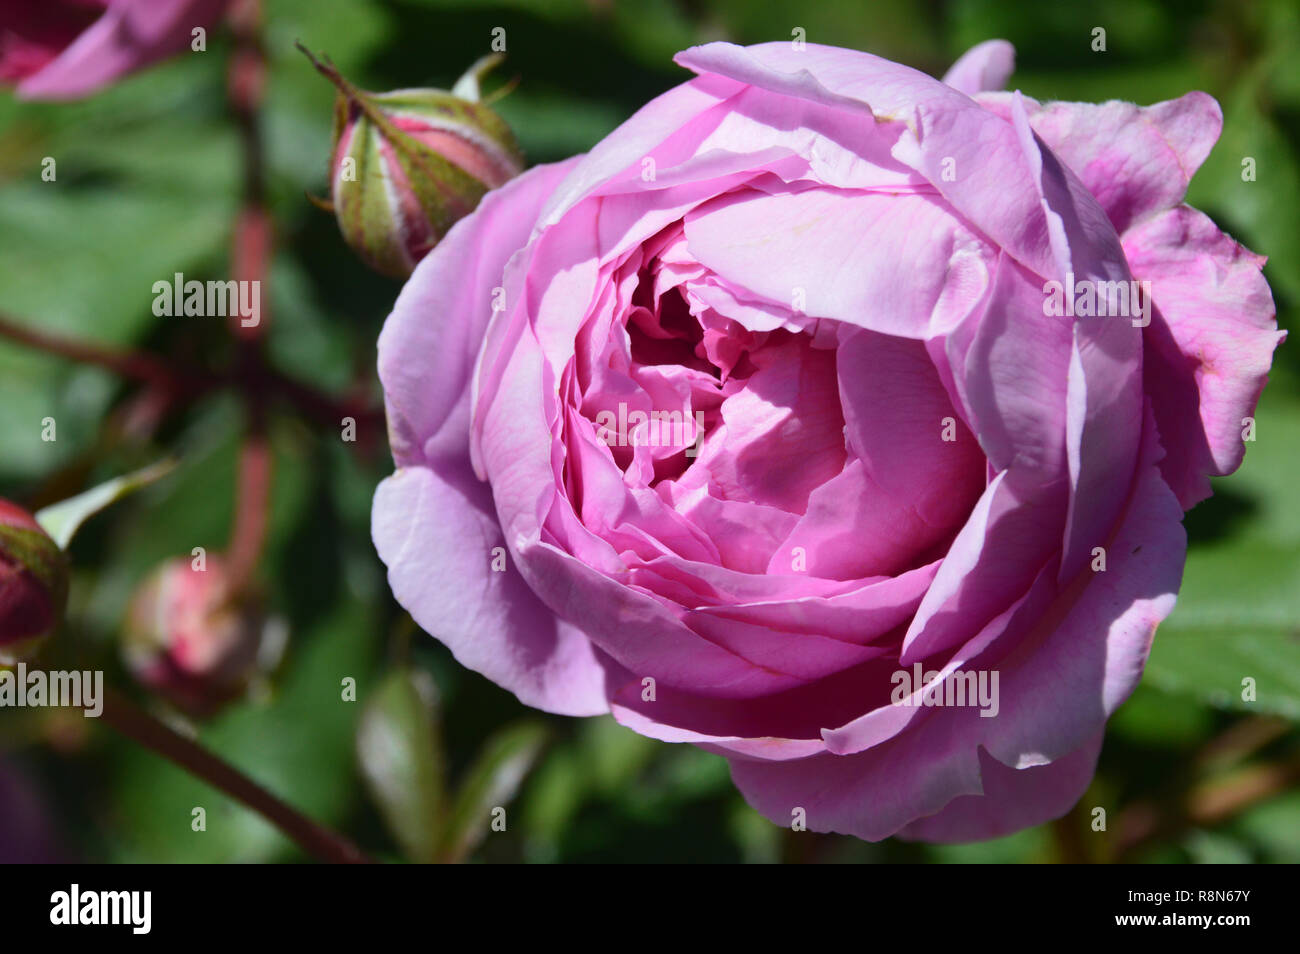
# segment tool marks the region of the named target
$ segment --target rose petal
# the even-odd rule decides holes
[[[692,257],[733,285],[776,304],[818,318],[830,318],[884,333],[920,338],[942,331],[933,320],[952,274],[952,263],[958,256],[973,254],[991,264],[995,252],[957,221],[933,193],[849,192],[817,188],[776,194],[737,191],[688,213],[685,232]],[[897,237],[895,241],[880,243],[883,233]],[[744,323],[744,316],[727,314]],[[978,284],[968,288],[978,294]]]
[[[491,566],[497,554],[505,560],[504,540],[492,509],[490,491],[464,465],[456,474],[418,466],[401,469],[380,484],[374,500],[372,530],[376,550],[389,569],[388,580],[396,599],[410,612],[415,621],[449,647],[459,662],[516,694],[527,705],[567,715],[591,715],[609,711],[604,692],[604,673],[588,640],[579,630],[556,619],[528,588],[513,564],[498,572]]]
[[[19,98],[35,100],[65,100],[83,97],[126,75],[190,47],[194,28],[212,28],[224,11],[230,0],[118,0],[110,4],[104,14],[57,57],[17,86]]]
[[[1149,282],[1157,310],[1147,331],[1144,376],[1166,452],[1160,468],[1185,509],[1210,495],[1209,475],[1231,474],[1240,464],[1246,451],[1242,433],[1265,385],[1274,349],[1286,338],[1286,331],[1278,331],[1272,294],[1260,271],[1264,261],[1221,232],[1205,214],[1181,205],[1145,221],[1125,233],[1124,246],[1136,276]]]
[[[578,158],[560,164],[537,166],[486,196],[474,213],[461,220],[419,264],[401,292],[378,340],[378,364],[388,412],[390,442],[396,463],[400,466],[441,458],[457,461],[467,452],[470,404],[469,384],[492,310],[493,289],[502,284],[502,273],[509,258],[528,241],[533,216]]]
[[[960,57],[942,78],[943,83],[969,95],[989,90],[1001,90],[1014,70],[1015,52],[1013,45],[1004,40],[989,40],[974,46]]]
[[[1141,219],[1181,203],[1191,179],[1221,134],[1222,114],[1217,102],[1206,93],[1192,92],[1179,98],[1146,107],[1115,101],[1102,104],[1060,102],[1040,103],[1024,97],[1029,124],[1040,138],[1076,174],[1106,212],[1117,231],[1121,233]],[[1014,93],[987,93],[976,98],[979,103],[999,115],[1010,119]]]
[[[911,823],[897,833],[901,838],[939,843],[962,843],[996,838],[1061,817],[1079,801],[1091,782],[1104,735],[1100,732],[1074,752],[1049,764],[1022,769],[1009,768],[982,750],[980,754],[981,795],[958,796],[938,813]]]

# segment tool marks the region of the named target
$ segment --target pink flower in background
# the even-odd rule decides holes
[[[1011,47],[997,40],[970,51],[942,81],[867,54],[822,46],[706,44],[677,56],[697,77],[655,99],[586,155],[529,171],[491,194],[420,263],[398,300],[378,346],[397,472],[376,493],[372,532],[396,598],[464,663],[541,709],[580,716],[607,712],[642,734],[722,753],[747,800],[773,822],[878,839],[894,834],[941,841],[994,837],[1063,814],[1091,780],[1107,718],[1138,683],[1157,625],[1173,608],[1186,550],[1181,514],[1242,461],[1242,419],[1252,414],[1280,335],[1261,262],[1181,199],[1221,130],[1219,107],[1201,92],[1149,107],[1048,103],[992,91],[1011,73]],[[1070,314],[1051,308],[1051,286],[1070,289]]]
[[[232,0],[0,0],[0,83],[14,83],[21,99],[62,100],[82,98],[129,74],[191,47],[194,28],[210,29]]]
[[[123,659],[137,680],[194,715],[208,715],[243,692],[256,671],[263,633],[263,620],[255,604],[232,593],[226,564],[213,556],[199,569],[187,558],[176,558],[159,565],[133,595],[128,611],[123,642]]]

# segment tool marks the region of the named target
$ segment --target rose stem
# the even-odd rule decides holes
[[[264,545],[267,531],[272,480],[272,460],[266,432],[263,409],[255,403],[249,403],[250,422],[239,452],[237,479],[237,505],[227,553],[228,584],[231,597],[241,593],[252,578]]]
[[[22,345],[66,358],[72,361],[102,367],[127,378],[154,385],[170,393],[181,393],[200,390],[208,383],[189,375],[183,377],[174,373],[162,359],[142,351],[121,350],[78,340],[65,336],[37,330],[0,314],[0,336]]]
[[[305,852],[320,861],[330,863],[372,863],[370,859],[348,839],[306,817],[227,763],[198,744],[182,736],[111,688],[106,688],[103,694],[102,718],[117,731],[175,764],[259,814],[297,844]]]
[[[28,324],[0,314],[0,338],[75,362],[104,368],[126,378],[154,386],[158,392],[189,399],[245,379],[235,374],[216,374],[187,364],[174,373],[169,364],[172,360],[146,351],[118,349],[83,341],[71,337],[36,330]],[[268,366],[259,370],[257,378],[269,393],[284,399],[305,417],[336,427],[344,416],[355,417],[360,431],[366,424],[382,429],[385,421],[383,409],[371,406],[353,395],[332,395],[290,378]]]
[[[240,450],[234,515],[228,551],[231,597],[241,593],[253,577],[265,541],[272,474],[265,415],[268,370],[262,350],[266,320],[266,281],[272,249],[272,222],[265,205],[266,175],[260,112],[266,80],[266,63],[261,40],[261,0],[238,0],[229,16],[235,42],[228,69],[227,92],[241,144],[243,172],[242,199],[233,230],[231,270],[239,288],[256,285],[261,308],[256,324],[245,325],[246,316],[236,312],[229,316],[228,326],[237,346],[237,361],[240,368],[240,394],[245,411],[246,427]]]
[[[264,281],[271,255],[272,225],[266,206],[266,171],[260,111],[266,83],[266,62],[261,37],[261,0],[240,0],[233,7],[230,17],[235,43],[228,69],[227,92],[240,140],[243,173],[242,196],[233,234],[232,270],[237,281]],[[237,340],[258,340],[263,336],[265,321],[245,327],[241,315],[230,315],[230,327]],[[264,295],[260,303],[267,304]]]

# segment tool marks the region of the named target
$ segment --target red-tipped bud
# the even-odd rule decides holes
[[[336,106],[331,181],[333,207],[345,240],[363,260],[381,273],[404,278],[455,223],[474,209],[486,192],[501,185],[522,171],[522,156],[508,125],[479,99],[478,78],[502,58],[496,54],[479,60],[451,90],[409,89],[374,94],[356,89],[330,65],[311,60],[340,91]]]
[[[56,629],[62,617],[66,600],[69,567],[65,555],[28,512],[7,501],[0,500],[0,664],[8,665],[28,656],[44,638]]]
[[[123,652],[126,664],[140,682],[194,715],[208,715],[222,704],[242,694],[256,670],[263,630],[263,616],[248,600],[231,595],[226,569],[214,557],[208,557],[203,565],[187,559],[170,560],[155,570],[133,597],[129,608]]]

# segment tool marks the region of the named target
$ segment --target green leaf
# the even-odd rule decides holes
[[[454,863],[463,861],[486,835],[495,819],[494,812],[511,800],[542,751],[547,735],[545,726],[535,721],[525,721],[508,726],[489,738],[478,758],[468,771],[458,791],[443,840],[442,860]]]
[[[86,520],[114,502],[164,477],[176,467],[176,461],[168,459],[127,475],[109,481],[76,496],[44,508],[35,514],[35,519],[61,549],[66,549],[75,533]]]
[[[364,707],[357,733],[357,753],[364,779],[391,833],[410,860],[427,863],[437,859],[445,799],[445,771],[439,723],[439,705],[436,687],[427,673],[403,667],[389,674],[371,695]]]
[[[1214,726],[1215,713],[1199,700],[1188,695],[1165,692],[1154,687],[1152,679],[1143,682],[1108,722],[1108,740],[1113,737],[1134,745],[1153,748],[1183,750],[1191,748],[1208,737]]]
[[[1208,626],[1184,628],[1169,633],[1162,630],[1148,668],[1152,684],[1166,691],[1196,696],[1219,708],[1260,713],[1270,713],[1300,721],[1300,633],[1285,627],[1235,627]],[[1254,699],[1246,698],[1246,680],[1250,680]]]
[[[1181,841],[1193,864],[1244,864],[1253,862],[1249,848],[1236,839],[1214,832],[1196,829],[1187,834]]]
[[[1191,696],[1221,708],[1279,715],[1300,721],[1300,515],[1294,506],[1294,448],[1300,445],[1300,406],[1283,373],[1267,389],[1256,415],[1258,439],[1249,446],[1242,469],[1234,476],[1214,480],[1216,496],[1198,506],[1186,518],[1192,542],[1176,611],[1158,630],[1147,669],[1147,679],[1153,687]],[[1243,699],[1243,679],[1255,679],[1256,702]]]
[[[1266,863],[1300,864],[1300,792],[1291,791],[1258,804],[1231,821],[1226,827],[1226,833],[1251,843],[1256,851],[1254,860]]]
[[[606,795],[614,795],[643,787],[636,784],[637,776],[644,772],[654,758],[664,753],[664,747],[661,743],[638,734],[616,722],[611,716],[583,720],[579,728],[577,741],[583,756],[584,768],[587,774],[586,785],[594,791]]]
[[[937,863],[952,864],[993,864],[1022,863],[1026,860],[1039,860],[1051,857],[1050,831],[1045,825],[1019,831],[1004,837],[966,844],[935,844],[927,847],[927,852]]]

